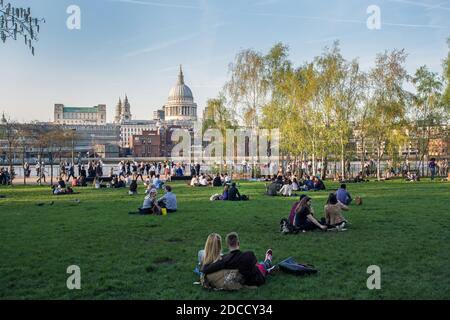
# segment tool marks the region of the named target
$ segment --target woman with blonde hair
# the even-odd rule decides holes
[[[219,234],[213,233],[208,236],[206,241],[204,249],[198,252],[198,265],[194,271],[194,272],[199,274],[202,266],[216,262],[220,260],[222,255],[222,238]]]

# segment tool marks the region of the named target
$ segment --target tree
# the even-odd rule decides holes
[[[424,175],[424,159],[428,154],[430,141],[433,128],[440,126],[442,123],[444,112],[441,97],[442,84],[437,73],[432,72],[425,66],[421,66],[416,72],[412,80],[416,90],[416,93],[413,97],[413,108],[412,112],[414,125],[414,132],[418,142],[418,148],[422,170],[422,175]]]
[[[450,113],[450,50],[447,57],[444,61],[444,78],[446,82],[447,86],[442,97],[444,107],[448,113],[449,111]],[[450,43],[450,38],[449,38],[447,43],[448,43],[450,49]]]
[[[22,36],[25,43],[34,55],[35,49],[33,44],[38,41],[38,35],[40,31],[40,24],[45,22],[45,20],[40,18],[36,18],[32,16],[30,8],[20,8],[14,7],[9,3],[5,3],[4,0],[0,0],[0,38],[4,44],[7,39],[17,40],[18,36]]]
[[[396,144],[400,135],[406,135],[405,129],[406,99],[407,94],[403,88],[404,83],[407,78],[407,73],[404,67],[404,64],[407,56],[404,50],[394,50],[391,52],[386,52],[377,55],[375,67],[370,72],[370,78],[372,87],[367,120],[370,124],[369,128],[369,135],[373,141],[377,163],[377,178],[381,180],[381,162],[389,144]]]
[[[235,110],[237,114],[241,115],[242,122],[248,127],[257,128],[261,109],[266,104],[268,93],[268,84],[265,72],[265,63],[263,55],[250,49],[246,49],[238,53],[234,63],[230,64],[231,79],[225,86],[225,92],[229,95],[231,104]]]
[[[14,177],[14,160],[15,150],[18,145],[19,141],[19,134],[18,136],[19,128],[19,124],[3,114],[1,122],[1,131],[2,131],[1,135],[6,142],[7,156],[8,162],[9,172],[11,176],[11,185]]]

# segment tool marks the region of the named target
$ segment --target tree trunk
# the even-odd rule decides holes
[[[325,180],[327,178],[328,162],[328,158],[326,157],[325,156],[323,160],[322,171],[322,180]]]
[[[381,153],[380,146],[378,146],[377,149],[377,178],[379,182],[381,179]]]
[[[344,143],[342,137],[340,138],[341,150],[341,170],[342,178],[345,179],[346,179],[345,161],[345,148]]]
[[[26,157],[25,151],[25,147],[23,147],[22,161],[23,175],[23,181],[25,186],[26,184],[26,179],[25,164],[25,155]]]
[[[363,137],[361,141],[362,145],[362,150],[361,163],[361,167],[362,177],[365,178],[365,172],[364,168],[365,162],[365,141]]]
[[[53,187],[53,154],[51,153],[49,154],[51,159],[50,158],[51,174],[51,184]]]

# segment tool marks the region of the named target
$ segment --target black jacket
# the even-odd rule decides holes
[[[228,192],[228,200],[233,201],[239,201],[241,197],[241,196],[237,188],[235,187],[230,187],[230,188]]]
[[[238,269],[244,278],[244,285],[253,286],[259,286],[265,284],[265,278],[262,274],[260,270],[256,266],[257,260],[255,254],[249,251],[245,252],[241,252],[240,250],[234,250],[228,254],[223,256],[221,260],[211,264],[203,266],[201,271],[206,274],[210,274],[222,270],[227,269],[234,270]]]

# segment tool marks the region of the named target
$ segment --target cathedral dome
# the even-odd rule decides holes
[[[184,76],[182,70],[180,66],[180,73],[178,77],[178,81],[176,85],[170,90],[168,100],[171,101],[184,101],[193,102],[194,98],[191,90],[184,82]]]

